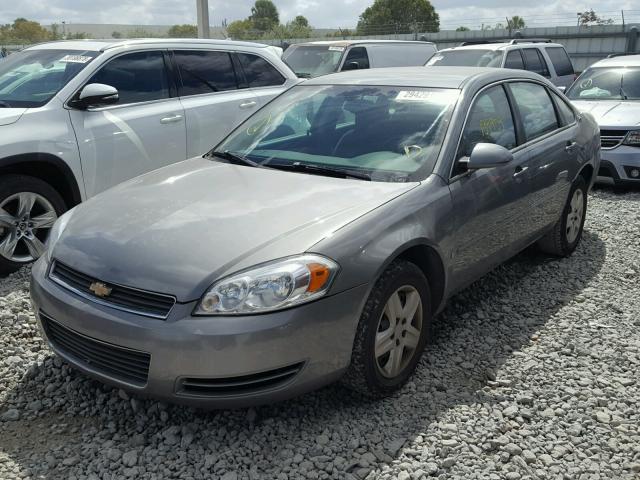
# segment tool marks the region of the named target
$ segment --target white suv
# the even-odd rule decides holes
[[[613,183],[617,186],[640,186],[640,55],[629,55],[604,59],[592,65],[584,71],[567,92],[567,96],[578,109],[592,114],[600,126],[602,158],[598,176],[600,182]]]
[[[214,40],[151,40],[54,42],[34,46],[13,54],[0,62],[0,271],[11,271],[41,255],[49,228],[60,214],[82,201],[120,182],[151,170],[206,152],[255,110],[300,80],[271,49],[259,44]]]
[[[426,63],[430,66],[470,66],[518,69],[531,71],[539,74],[548,79],[555,85],[563,90],[569,87],[576,77],[572,63],[563,45],[554,43],[547,40],[521,39],[515,39],[510,41],[500,42],[468,42],[454,48],[442,49]]]

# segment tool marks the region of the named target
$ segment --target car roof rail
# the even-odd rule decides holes
[[[520,38],[516,39],[512,39],[509,43],[512,44],[533,43],[552,43],[554,42],[550,39],[538,38]]]
[[[488,44],[509,43],[509,40],[471,40],[469,41],[465,41],[460,43],[459,46],[464,46],[477,45]]]
[[[623,56],[636,55],[640,55],[640,53],[636,52],[626,52],[624,53],[614,53],[607,55],[606,59],[607,58],[613,58]]]

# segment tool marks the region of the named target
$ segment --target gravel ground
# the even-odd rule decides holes
[[[395,396],[381,401],[365,400],[336,385],[285,403],[248,410],[206,412],[127,397],[125,393],[87,379],[54,358],[37,333],[28,299],[28,270],[22,271],[0,282],[0,478],[94,479],[139,478],[221,479],[226,480],[308,478],[417,480],[422,479],[640,479],[640,194],[597,190],[592,194],[583,244],[571,258],[555,261],[528,250],[451,300],[445,312],[437,319],[435,337],[411,382]]]

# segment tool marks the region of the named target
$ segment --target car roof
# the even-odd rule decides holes
[[[240,46],[256,48],[267,48],[268,45],[249,42],[220,39],[207,39],[187,38],[183,39],[169,38],[151,38],[147,39],[127,39],[123,40],[107,39],[66,40],[37,44],[26,48],[25,50],[48,49],[58,49],[88,51],[104,51],[112,48],[143,45],[164,45],[168,44],[183,45],[212,46]]]
[[[481,43],[447,48],[440,50],[440,52],[444,51],[461,50],[502,50],[510,47],[514,49],[521,48],[529,48],[538,45],[546,47],[560,47],[564,48],[563,45],[557,43],[541,42],[521,42],[517,43],[511,43],[507,42],[501,43]]]
[[[501,69],[480,67],[412,66],[414,67],[396,67],[355,70],[331,74],[317,77],[304,81],[300,85],[364,85],[387,86],[416,87],[449,88],[461,89],[465,84],[475,81],[482,83],[489,83],[510,78],[516,78],[540,80],[540,76],[524,70]]]
[[[311,42],[297,43],[291,46],[312,45],[341,46],[345,47],[358,44],[428,44],[433,45],[433,42],[410,40],[396,40],[374,39],[364,39],[356,40],[346,39],[344,40],[313,41]]]
[[[612,67],[635,66],[640,66],[640,54],[637,55],[622,55],[604,59],[597,62],[592,65],[591,64],[591,68],[602,67]]]

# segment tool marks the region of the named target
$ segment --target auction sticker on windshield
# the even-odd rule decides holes
[[[340,52],[344,51],[345,47],[339,46],[331,46],[327,49],[330,51],[340,51]]]
[[[77,55],[65,55],[61,60],[60,58],[60,62],[69,63],[79,63],[83,64],[86,63],[92,59],[93,58],[89,56]]]

